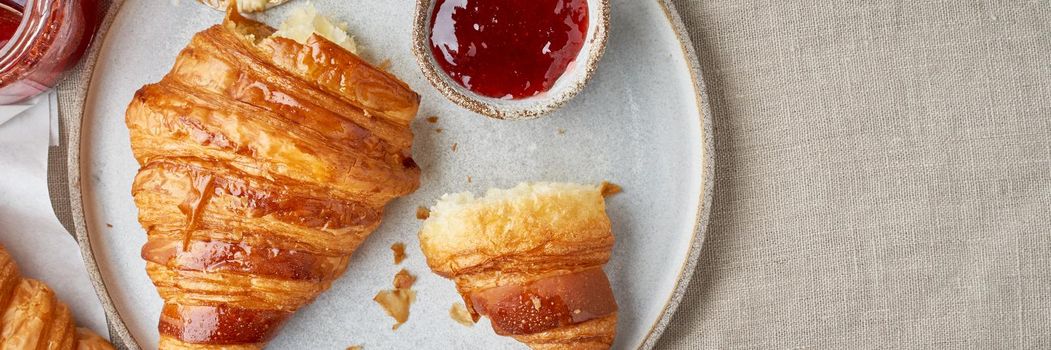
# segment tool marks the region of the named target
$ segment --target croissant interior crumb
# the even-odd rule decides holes
[[[604,210],[605,206],[598,185],[541,182],[537,183],[523,183],[511,189],[490,189],[484,196],[478,197],[469,192],[444,194],[431,209],[429,218],[422,225],[419,236],[421,247],[426,254],[429,266],[440,274],[454,271],[470,264],[479,264],[478,260],[462,258],[483,250],[489,256],[506,256],[545,249],[554,238],[564,242],[586,242],[609,239],[608,227],[609,222]],[[539,235],[536,232],[561,232],[559,237]]]
[[[256,12],[261,11],[266,9],[267,4],[268,0],[238,0],[237,5],[240,11],[245,12]]]
[[[353,53],[358,54],[357,46],[352,36],[348,35],[346,23],[334,23],[324,15],[320,15],[311,2],[304,2],[290,12],[289,17],[279,25],[279,29],[272,36],[282,37],[294,40],[300,43],[305,44],[310,36],[315,33],[335,43]]]
[[[465,326],[472,327],[476,323],[463,303],[458,302],[453,304],[449,311],[449,316],[455,321]]]

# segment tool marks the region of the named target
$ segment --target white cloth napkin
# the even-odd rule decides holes
[[[69,306],[79,326],[86,327],[107,338],[108,334],[103,311],[88,277],[76,242],[58,221],[51,206],[47,182],[47,172],[49,139],[57,141],[57,118],[52,118],[52,111],[56,111],[54,93],[37,96],[31,102],[20,105],[0,107],[0,242],[16,260],[24,276],[40,280],[49,285],[61,300]]]

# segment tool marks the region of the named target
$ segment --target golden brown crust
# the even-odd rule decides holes
[[[169,336],[161,335],[159,342],[159,349],[180,350],[258,350],[264,348],[265,344],[248,344],[226,345],[213,345],[189,343]]]
[[[607,349],[613,341],[616,322],[615,303],[611,308],[601,300],[586,300],[571,302],[597,306],[602,310],[615,310],[609,315],[598,315],[585,321],[575,321],[565,311],[566,300],[588,295],[582,288],[593,285],[606,286],[593,290],[595,294],[610,293],[600,268],[608,261],[614,241],[599,186],[539,183],[521,185],[509,190],[490,190],[486,197],[477,199],[468,194],[447,195],[434,206],[420,233],[421,247],[432,270],[440,275],[453,279],[470,310],[475,311],[471,301],[487,300],[490,310],[495,306],[502,308],[500,333],[515,334],[515,338],[536,349]],[[521,295],[504,295],[521,291]],[[597,280],[595,274],[586,271],[598,271]]]
[[[22,278],[14,261],[4,249],[0,246],[0,349],[54,349],[113,350],[112,345],[88,330],[76,328],[67,306],[57,299],[53,292],[42,282]]]
[[[600,350],[609,349],[614,341],[617,315],[614,313],[605,317],[569,326],[558,328],[544,332],[528,335],[515,336],[516,340],[525,343],[535,350]]]
[[[76,340],[76,350],[105,350],[107,349],[112,350],[113,346],[106,340],[102,338],[93,332],[84,328],[77,328],[75,332]]]
[[[231,13],[226,22],[197,33],[162,80],[139,89],[125,114],[132,148],[140,167],[132,189],[142,225],[149,237],[141,252],[148,272],[165,304],[159,326],[161,349],[260,349],[297,309],[311,301],[344,272],[353,251],[380,223],[386,203],[419,187],[420,170],[411,158],[412,133],[408,126],[417,111],[420,97],[397,78],[370,65],[341,47],[315,35],[304,44],[271,36],[274,29]]]

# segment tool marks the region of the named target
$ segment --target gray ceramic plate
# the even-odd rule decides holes
[[[358,343],[373,349],[473,349],[522,348],[515,341],[494,335],[485,321],[469,329],[449,319],[448,307],[459,299],[452,283],[430,273],[417,245],[415,207],[433,203],[442,193],[512,186],[518,182],[536,180],[590,182],[609,180],[624,186],[624,193],[610,199],[608,207],[617,241],[612,259],[607,267],[620,308],[616,349],[648,348],[657,339],[677,305],[701,249],[710,201],[712,172],[711,120],[697,62],[677,14],[666,1],[612,0],[612,25],[606,55],[586,89],[560,111],[539,120],[512,122],[496,120],[467,112],[444,99],[421,75],[410,50],[412,1],[315,1],[318,8],[336,19],[347,21],[372,61],[392,60],[392,70],[423,96],[420,117],[413,126],[416,135],[414,157],[424,171],[420,190],[389,205],[384,223],[357,251],[346,274],[311,305],[299,311],[272,343],[275,349],[341,349]],[[194,33],[222,20],[220,13],[191,1],[126,0],[104,39],[87,97],[79,138],[74,135],[71,166],[75,222],[89,267],[97,264],[96,282],[117,337],[130,347],[155,348],[158,336],[156,325],[161,304],[138,253],[145,240],[129,190],[138,166],[131,154],[123,113],[135,90],[164,76],[177,54]],[[410,322],[391,332],[392,321],[370,298],[388,285],[399,267],[391,264],[389,245],[400,240],[408,245],[409,258],[403,266],[420,276]],[[287,8],[281,7],[265,16],[278,19]],[[438,115],[438,124],[427,124],[422,116]]]

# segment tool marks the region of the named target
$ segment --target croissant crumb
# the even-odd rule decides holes
[[[471,327],[475,324],[474,320],[467,309],[463,303],[458,302],[453,304],[449,311],[449,316],[455,321],[459,323],[464,326]]]
[[[393,283],[394,288],[399,289],[407,289],[411,288],[415,281],[416,277],[410,274],[406,269],[402,269],[396,274],[394,278]]]
[[[392,244],[390,248],[392,250],[394,262],[396,264],[400,264],[404,260],[406,256],[404,243],[398,242]]]
[[[392,63],[390,59],[385,59],[376,67],[379,69],[385,71],[389,71],[389,70],[392,65]]]
[[[395,319],[396,323],[392,326],[392,330],[396,330],[409,319],[410,313],[410,308],[415,299],[415,291],[408,289],[381,290],[373,299],[376,302],[383,308],[388,315]]]
[[[607,198],[622,192],[622,188],[618,185],[611,183],[612,182],[602,181],[600,189],[601,195],[605,198]]]

